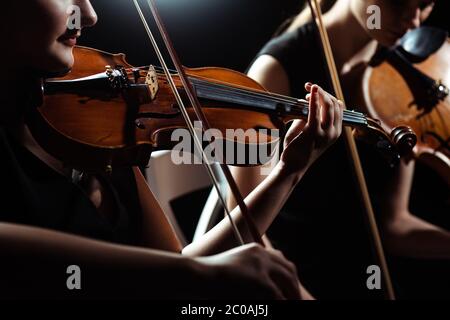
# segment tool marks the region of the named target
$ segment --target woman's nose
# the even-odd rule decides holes
[[[80,6],[81,12],[81,17],[82,27],[90,27],[96,24],[98,20],[98,17],[90,1],[91,0],[80,0],[78,4]]]

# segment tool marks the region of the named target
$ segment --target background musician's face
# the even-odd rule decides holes
[[[80,36],[81,30],[85,27],[94,25],[97,20],[96,14],[89,0],[32,0],[24,1],[11,0],[5,1],[7,17],[0,23],[2,27],[0,33],[1,37],[5,39],[10,49],[9,58],[23,67],[50,72],[59,72],[71,68],[74,61],[72,50],[76,42],[76,38]],[[73,6],[78,6],[80,10],[80,24],[69,28],[69,20],[75,23]]]
[[[385,46],[393,46],[408,30],[419,27],[422,22],[428,18],[432,11],[436,0],[351,0],[352,11],[356,18],[372,39],[376,40],[381,44]],[[371,5],[376,5],[380,7],[381,11],[381,29],[370,30],[367,26],[367,20],[369,16],[366,9]]]

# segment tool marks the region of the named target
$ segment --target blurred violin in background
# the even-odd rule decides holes
[[[348,95],[352,103],[362,107],[364,112],[382,121],[382,126],[388,130],[400,125],[410,126],[418,136],[417,145],[414,149],[415,158],[436,170],[450,187],[450,99],[449,95],[450,75],[450,40],[446,31],[431,27],[420,27],[407,33],[395,48],[381,48],[374,57],[369,65],[357,68],[353,75],[347,79],[347,90],[352,90],[352,95]]]

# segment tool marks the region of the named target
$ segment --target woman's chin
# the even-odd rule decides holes
[[[59,54],[60,58],[60,64],[66,68],[70,68],[73,66],[74,62],[73,47],[67,47]]]
[[[53,57],[49,62],[46,69],[48,72],[58,74],[63,74],[68,72],[73,67],[74,63],[73,48],[67,47],[62,49],[64,50],[59,50],[52,55]]]

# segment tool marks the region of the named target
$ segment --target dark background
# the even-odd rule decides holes
[[[265,42],[269,39],[280,24],[287,18],[300,10],[302,1],[296,0],[277,1],[273,0],[156,0],[160,12],[182,62],[186,66],[192,67],[211,66],[219,66],[244,71],[254,56]],[[80,44],[101,49],[115,53],[119,52],[126,53],[128,61],[133,65],[158,64],[141,21],[131,0],[124,1],[94,0],[92,2],[99,16],[99,22],[95,27],[85,30]],[[146,1],[139,1],[147,14],[147,20],[155,31],[153,20],[149,13]]]
[[[304,6],[304,0],[156,0],[160,12],[183,64],[189,67],[214,66],[225,67],[244,72],[258,51],[285,19],[296,14]],[[122,52],[127,54],[128,61],[134,65],[158,64],[132,0],[91,0],[99,16],[99,22],[94,28],[86,29],[82,38],[80,44],[108,51],[114,53]],[[438,0],[436,7],[429,23],[443,27],[448,29],[448,0]],[[146,1],[140,1],[143,8],[148,9]],[[152,19],[148,13],[148,21],[154,26]]]

